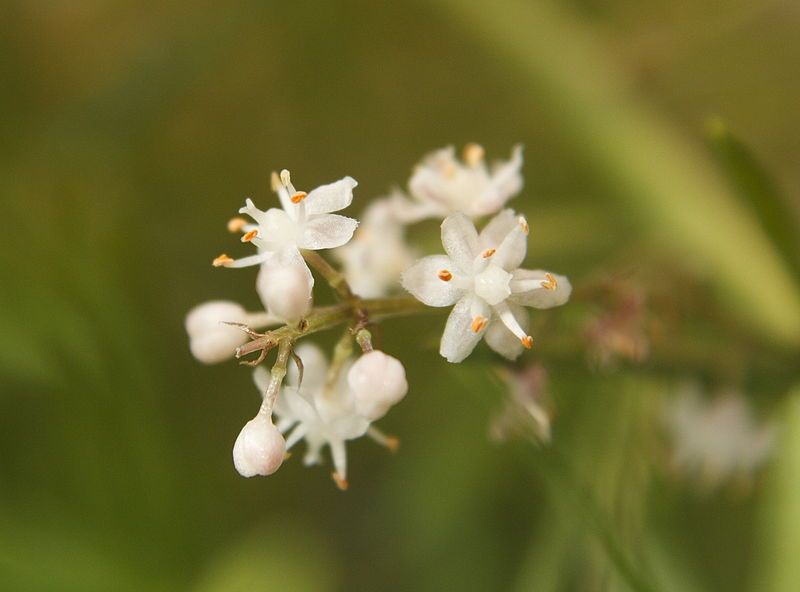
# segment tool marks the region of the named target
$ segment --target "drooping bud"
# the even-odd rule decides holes
[[[236,470],[244,477],[252,477],[257,475],[266,476],[270,475],[278,469],[282,463],[286,452],[286,443],[281,433],[273,424],[271,419],[264,413],[260,412],[256,417],[246,423],[240,432],[233,447],[233,459]]]
[[[256,284],[256,289],[263,303],[269,312],[287,322],[293,322],[299,320],[310,310],[312,302],[307,276],[297,267],[288,266],[276,268],[263,268],[259,273]]]
[[[378,350],[373,350],[361,356],[350,369],[348,375],[348,384],[353,394],[356,411],[364,417],[372,421],[379,419],[387,413],[390,407],[399,402],[406,394],[408,390],[408,385],[404,368],[399,360]]]
[[[206,364],[212,364],[221,362],[233,357],[235,349],[247,341],[247,335],[240,330],[224,323],[228,322],[245,323],[247,319],[247,314],[244,308],[235,302],[227,301],[210,301],[194,307],[186,316],[185,327],[190,339],[190,349],[195,358]]]

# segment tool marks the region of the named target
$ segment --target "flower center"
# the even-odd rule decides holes
[[[511,275],[497,265],[490,264],[474,277],[474,288],[475,294],[485,300],[489,305],[493,306],[505,300],[511,293],[510,285]]]

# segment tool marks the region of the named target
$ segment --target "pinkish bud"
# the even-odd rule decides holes
[[[390,407],[397,403],[406,395],[408,388],[404,367],[399,360],[378,350],[374,350],[363,355],[353,364],[348,374],[348,383],[354,397],[355,408],[358,414],[372,421],[379,419],[387,413]]]
[[[266,476],[275,472],[283,462],[286,450],[286,444],[282,435],[265,413],[259,413],[256,417],[246,423],[239,434],[233,448],[233,459],[236,470],[243,476],[248,478],[258,475]]]

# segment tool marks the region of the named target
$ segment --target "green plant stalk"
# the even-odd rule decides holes
[[[800,344],[800,294],[798,286],[763,232],[751,219],[715,169],[707,153],[682,136],[632,92],[626,76],[602,58],[603,50],[555,1],[497,0],[489,7],[480,0],[437,0],[452,22],[460,23],[490,50],[511,63],[521,73],[519,90],[561,126],[576,147],[596,165],[599,173],[628,205],[634,206],[654,237],[693,265],[700,261],[719,291],[755,332],[779,343],[794,347]]]

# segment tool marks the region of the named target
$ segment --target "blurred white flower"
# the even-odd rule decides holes
[[[362,355],[351,367],[348,373],[348,385],[353,394],[356,412],[372,421],[376,421],[385,415],[391,407],[399,402],[407,394],[408,388],[405,370],[401,362],[397,359],[378,350],[374,350]]]
[[[405,228],[397,219],[397,199],[403,199],[395,195],[375,201],[367,208],[362,217],[361,223],[352,241],[336,250],[334,254],[343,265],[343,271],[350,286],[356,294],[366,298],[372,298],[384,296],[400,287],[400,274],[413,262],[414,256],[405,239]]]
[[[286,452],[286,443],[281,433],[273,424],[271,419],[263,409],[254,418],[245,424],[235,442],[233,450],[234,466],[241,475],[249,478],[257,475],[266,476],[270,475],[278,469],[282,463]]]
[[[468,144],[463,150],[463,161],[456,158],[454,147],[450,146],[427,155],[415,168],[409,182],[409,190],[413,200],[405,202],[405,217],[409,222],[434,217],[443,217],[460,211],[471,218],[494,214],[501,210],[509,200],[519,192],[523,185],[521,170],[523,162],[522,147],[518,145],[513,148],[510,160],[494,163],[490,168],[485,161],[483,148],[477,144]]]
[[[545,403],[547,399],[546,391],[547,373],[544,367],[538,363],[519,370],[498,369],[499,376],[507,386],[509,396],[502,410],[493,420],[490,425],[490,436],[497,441],[504,441],[514,436],[533,439],[537,443],[549,444],[551,437],[551,421],[552,411]]]
[[[697,478],[704,489],[713,489],[728,480],[735,479],[749,480],[755,472],[770,456],[776,443],[777,429],[773,424],[759,422],[754,416],[751,406],[741,393],[734,391],[722,392],[709,401],[704,398],[701,390],[696,384],[682,386],[681,391],[668,400],[664,417],[664,421],[670,437],[672,448],[671,463],[673,468],[686,476]]]
[[[186,317],[185,327],[190,340],[190,349],[195,358],[206,364],[218,363],[233,357],[236,348],[248,340],[247,334],[240,329],[225,323],[239,323],[255,329],[278,323],[278,319],[266,313],[249,313],[236,302],[226,301],[210,301],[199,305],[190,310]]]
[[[403,286],[418,299],[429,306],[440,307],[455,305],[448,319],[440,346],[440,354],[451,362],[460,362],[468,356],[484,336],[491,349],[512,360],[518,357],[524,348],[531,348],[533,340],[527,333],[528,315],[525,306],[545,309],[564,304],[571,294],[571,286],[566,277],[539,270],[527,270],[518,268],[526,256],[528,225],[523,217],[515,215],[512,210],[504,210],[490,221],[479,235],[473,223],[463,214],[452,214],[442,222],[442,242],[447,255],[427,256],[403,273]]]
[[[315,250],[335,248],[343,245],[350,240],[358,224],[357,220],[332,213],[350,205],[357,182],[351,176],[317,188],[308,193],[296,190],[292,184],[289,172],[285,170],[273,178],[273,188],[278,194],[282,208],[272,208],[266,211],[256,208],[249,198],[239,212],[248,215],[256,221],[254,226],[235,224],[233,229],[239,228],[245,231],[241,241],[253,243],[259,250],[258,254],[236,260],[222,254],[214,260],[213,265],[233,268],[261,265],[257,285],[266,309],[275,314],[281,314],[286,321],[296,321],[311,308],[313,277],[299,250],[304,249]]]
[[[366,434],[379,443],[393,450],[397,441],[370,427],[370,420],[358,411],[354,395],[348,384],[348,372],[351,363],[345,363],[332,378],[329,373],[330,367],[324,355],[318,347],[312,344],[301,344],[296,352],[303,362],[304,371],[301,385],[297,369],[291,369],[273,410],[274,415],[278,418],[277,426],[280,431],[288,434],[286,441],[287,451],[301,440],[305,440],[307,448],[303,459],[306,465],[320,464],[321,452],[326,445],[330,448],[334,469],[333,478],[340,489],[347,489],[347,470],[346,441],[358,438]],[[254,371],[254,380],[259,389],[264,393],[270,378],[266,370],[260,367]]]

